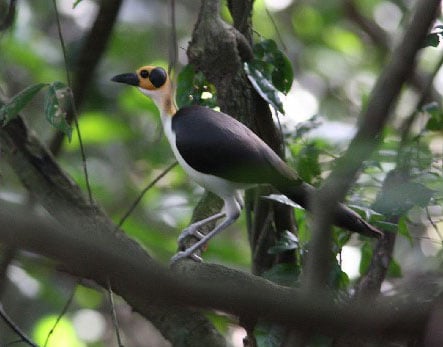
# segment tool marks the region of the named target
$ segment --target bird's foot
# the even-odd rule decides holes
[[[193,236],[197,238],[199,240],[201,240],[204,236],[200,231],[199,233],[198,228],[194,227],[191,224],[191,226],[183,230],[181,234],[179,235],[178,239],[178,243],[180,247],[184,246],[184,240],[189,236]]]
[[[193,250],[189,249],[185,249],[187,250],[177,252],[171,259],[170,262],[171,265],[182,259],[187,258],[189,258],[197,262],[201,262],[203,261],[201,257],[194,253],[193,254]]]

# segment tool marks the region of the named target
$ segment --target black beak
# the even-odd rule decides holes
[[[123,83],[135,86],[139,86],[139,80],[138,76],[134,73],[123,73],[125,74],[120,74],[113,77],[111,80],[112,81],[120,83]]]

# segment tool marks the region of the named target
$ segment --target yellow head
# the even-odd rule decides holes
[[[112,81],[136,86],[141,92],[152,99],[156,104],[162,114],[174,115],[176,111],[173,100],[173,94],[171,82],[166,71],[163,68],[149,65],[140,68],[134,73],[125,73],[117,75],[112,78]]]

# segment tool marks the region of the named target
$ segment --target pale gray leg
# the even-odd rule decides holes
[[[201,227],[213,221],[221,218],[225,216],[225,212],[221,212],[199,221],[192,224],[182,231],[183,232],[179,235],[178,240],[179,245],[181,245],[185,238],[191,235],[197,237],[195,238],[201,239],[205,236],[197,230]]]
[[[185,250],[179,252],[171,258],[171,264],[179,260],[187,257],[191,257],[195,260],[200,260],[202,259],[193,253],[200,248],[205,244],[213,237],[225,229],[236,221],[240,215],[241,210],[240,205],[237,200],[238,196],[233,196],[223,200],[225,200],[225,212],[219,213],[203,220],[192,225],[206,221],[203,225],[221,217],[226,214],[226,218],[210,232],[202,237],[200,240]]]

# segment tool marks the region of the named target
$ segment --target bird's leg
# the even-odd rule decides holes
[[[171,264],[183,258],[190,257],[194,255],[193,253],[200,248],[205,244],[212,238],[230,225],[235,222],[238,217],[231,216],[226,218],[222,223],[217,226],[197,242],[185,250],[179,252],[171,258]]]
[[[222,212],[215,214],[204,219],[196,222],[192,224],[186,228],[182,231],[178,238],[178,242],[181,247],[185,238],[191,235],[196,237],[196,238],[200,240],[204,237],[204,236],[205,235],[198,231],[199,228],[213,221],[221,218],[225,216],[225,212]]]
[[[205,224],[222,217],[227,216],[223,221],[207,234],[203,236],[200,240],[183,251],[178,252],[171,260],[171,264],[183,258],[191,257],[195,260],[201,260],[198,256],[196,259],[194,252],[200,248],[205,244],[213,237],[225,229],[230,225],[236,221],[240,215],[241,207],[237,200],[237,196],[235,195],[223,200],[225,200],[225,205],[224,207],[225,211],[214,215],[192,225],[199,223],[201,227],[201,222],[206,222],[202,224]]]

